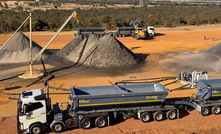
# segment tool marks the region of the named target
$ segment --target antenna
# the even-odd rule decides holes
[[[143,6],[143,0],[140,0],[139,5],[139,6]]]

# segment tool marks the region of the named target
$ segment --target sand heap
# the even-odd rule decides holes
[[[18,32],[4,47],[0,52],[0,63],[16,63],[29,62],[30,58],[30,39],[21,32]],[[33,41],[32,42],[32,47],[33,45],[32,52],[32,58],[34,58],[39,52],[42,48],[38,44]],[[42,58],[43,60],[47,60],[50,56],[51,54],[52,53],[48,51],[44,51],[42,54]]]
[[[219,43],[207,49],[202,52],[203,53],[211,55],[213,55],[221,57],[221,42],[219,42]]]
[[[160,62],[163,68],[164,69],[170,71],[168,70],[179,71],[196,71],[194,70],[201,71],[208,71],[213,72],[211,71],[217,72],[221,72],[221,43],[219,43],[203,51],[199,52],[189,52],[172,54],[171,52],[168,56],[168,57],[161,61]]]
[[[110,69],[128,68],[132,68],[144,62],[145,61],[139,58],[132,52],[119,41],[111,35],[107,35],[100,39],[98,39],[95,35],[91,34],[88,39],[87,37],[73,49],[72,50],[66,57],[65,55],[65,60],[68,60],[78,64],[95,68]]]
[[[60,50],[56,53],[52,54],[52,58],[56,60],[62,60],[74,50],[79,44],[80,43],[83,41],[83,37],[81,35],[77,35],[76,37],[65,46]]]
[[[96,48],[97,48],[98,44],[95,43],[99,40],[94,34],[92,34],[87,38],[86,38],[80,43],[79,43],[77,47],[70,52],[70,54],[65,57],[67,61],[68,60],[71,61],[75,63],[82,64],[89,66],[90,64],[91,59],[92,55]]]

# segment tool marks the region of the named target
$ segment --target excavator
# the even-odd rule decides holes
[[[154,27],[152,26],[146,26],[146,29],[141,27],[140,25],[140,21],[138,20],[131,20],[130,25],[134,25],[135,31],[132,35],[132,37],[138,39],[136,40],[142,39],[146,39],[148,37],[153,37],[155,33],[154,31]]]

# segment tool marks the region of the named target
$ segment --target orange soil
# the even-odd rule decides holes
[[[137,40],[130,37],[118,38],[121,42],[135,53],[145,54],[149,54],[146,59],[148,61],[148,66],[136,71],[131,72],[130,74],[126,74],[115,76],[107,75],[97,76],[93,76],[93,79],[88,75],[77,77],[59,79],[50,81],[50,85],[53,86],[67,88],[73,86],[79,87],[80,86],[88,86],[109,85],[108,81],[116,82],[124,79],[128,79],[129,76],[134,76],[137,78],[146,78],[170,76],[177,76],[174,73],[162,70],[158,63],[167,55],[163,51],[174,51],[178,50],[193,51],[199,51],[210,47],[218,43],[221,40],[220,25],[211,25],[209,26],[194,26],[170,28],[156,28],[156,33],[159,33],[154,39],[142,40]],[[150,133],[157,134],[167,134],[169,133],[174,134],[179,133],[183,134],[198,133],[217,133],[217,134],[221,132],[221,119],[220,121],[221,115],[211,115],[203,118],[196,110],[189,111],[190,114],[174,121],[167,120],[160,122],[153,121],[145,124],[138,120],[130,119],[102,129],[95,128],[88,130],[76,129],[64,132],[64,134],[73,133],[81,133],[79,134],[88,133],[105,133],[109,134],[113,133],[138,134]],[[16,133],[16,109],[16,101],[6,99],[10,96],[0,94],[0,130],[0,134],[6,134],[4,133],[12,134]],[[52,43],[48,48],[51,49],[60,49],[73,39],[73,32],[62,32]],[[40,45],[43,46],[47,43],[54,33],[50,32],[33,32],[33,40]],[[197,93],[197,89],[191,90],[169,92],[168,97],[176,97],[189,96],[193,93]],[[58,101],[62,102],[67,101],[67,95],[52,95],[52,103]],[[0,82],[0,89],[3,89],[8,86],[16,85],[22,85],[23,83],[16,82],[9,85],[9,83]],[[11,35],[0,35],[0,44],[3,44]],[[169,89],[173,89],[183,85],[180,82],[166,87]],[[220,73],[209,72],[210,78],[216,78],[220,77]],[[25,90],[43,87],[38,85],[32,86],[28,88],[25,87],[21,90]],[[215,38],[215,41],[210,40],[213,34]],[[207,40],[203,40],[204,34],[207,36]],[[171,82],[170,80],[165,82],[162,82],[163,84]],[[52,92],[61,92],[52,90]],[[2,73],[8,73],[7,72],[0,72]],[[11,92],[17,92],[17,90]],[[27,37],[28,33],[26,33]]]

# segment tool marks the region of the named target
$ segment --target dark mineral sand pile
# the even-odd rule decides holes
[[[21,32],[18,32],[3,48],[0,52],[0,63],[16,63],[29,62],[30,58],[30,39]],[[32,47],[33,45],[32,52],[32,58],[34,58],[39,52],[42,48],[42,47],[38,45],[38,44],[33,41],[32,42]],[[48,51],[44,51],[42,54],[42,58],[43,60],[47,60],[50,56],[51,54],[52,53]]]
[[[59,60],[64,60],[64,58],[70,54],[79,44],[80,43],[83,41],[83,37],[81,35],[77,35],[76,37],[65,46],[60,50],[57,52],[53,54],[52,53],[52,57],[51,55],[52,59]]]
[[[95,68],[110,69],[131,68],[137,67],[137,66],[142,64],[145,61],[138,57],[126,47],[119,41],[111,35],[107,35],[103,37],[99,40],[95,35],[91,34],[88,39],[87,37],[73,49],[70,53],[63,57],[66,60],[68,60],[78,64]]]
[[[164,69],[174,71],[184,71],[182,70],[192,71],[196,70],[199,71],[204,70],[208,71],[221,72],[221,43],[219,43],[203,51],[199,52],[191,52],[171,54],[165,59],[161,61],[160,62],[163,68]]]

